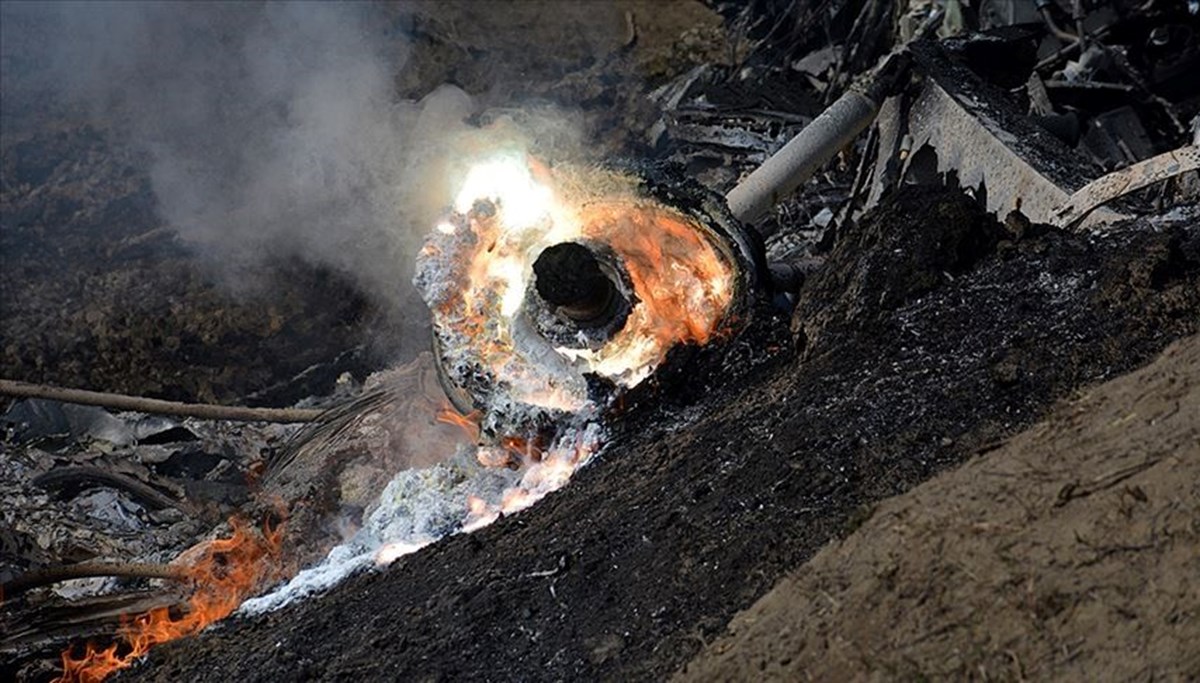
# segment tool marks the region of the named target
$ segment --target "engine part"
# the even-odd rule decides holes
[[[431,234],[419,257],[415,282],[431,310],[440,375],[454,404],[462,413],[478,409],[484,414],[483,434],[500,424],[528,423],[530,434],[568,414],[604,409],[612,397],[641,383],[658,369],[674,346],[706,343],[745,319],[750,300],[764,290],[767,279],[760,238],[731,217],[722,199],[676,171],[654,165],[613,169],[561,165],[551,168],[521,156],[508,156],[477,165],[469,174],[451,212]]]

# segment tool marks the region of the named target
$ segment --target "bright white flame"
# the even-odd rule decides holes
[[[525,282],[522,263],[514,258],[497,258],[489,269],[489,274],[502,282],[502,288],[500,312],[503,316],[510,318],[517,313],[523,301],[525,292]]]
[[[385,566],[390,564],[400,557],[414,553],[432,542],[433,538],[422,542],[404,542],[402,541],[389,543],[380,548],[375,557],[375,562],[376,566]]]
[[[488,161],[477,164],[470,169],[454,203],[457,213],[466,214],[480,199],[487,199],[497,204],[504,222],[509,227],[518,230],[525,230],[535,226],[550,212],[553,196],[551,189],[535,181],[530,171],[528,163],[523,155],[513,154],[494,158]]]

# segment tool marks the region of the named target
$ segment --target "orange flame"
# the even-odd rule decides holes
[[[637,177],[602,169],[547,165],[521,154],[497,156],[472,167],[455,200],[453,211],[435,227],[418,259],[418,281],[431,310],[444,364],[460,376],[449,379],[491,391],[480,403],[543,408],[552,419],[569,413],[580,431],[555,437],[505,435],[479,445],[475,459],[485,467],[506,467],[522,472],[520,482],[503,491],[498,502],[469,495],[463,530],[468,532],[526,508],[567,483],[574,471],[602,445],[603,433],[582,422],[596,419],[600,410],[589,390],[588,375],[599,375],[620,389],[630,389],[650,377],[675,346],[708,343],[730,331],[735,297],[742,294],[737,259],[723,236],[701,218],[648,197]],[[602,247],[611,254],[630,307],[622,326],[598,346],[555,345],[558,340],[537,336],[537,319],[522,315],[535,277],[532,264],[547,247],[573,240]],[[464,417],[444,410],[438,420],[462,426],[479,444],[479,420],[464,425]]]
[[[588,206],[583,234],[603,238],[623,259],[638,296],[643,316],[628,328],[627,336],[641,335],[655,339],[662,355],[672,345],[683,342],[707,343],[730,302],[730,267],[696,227],[678,214],[647,202],[626,202],[612,201]],[[622,340],[614,338],[613,343],[619,345]]]
[[[527,439],[523,437],[510,435],[501,438],[501,446],[511,454],[528,462],[540,462],[543,455],[543,451],[541,439],[535,437],[534,439]]]
[[[456,202],[461,213],[453,215],[431,238],[434,251],[422,255],[431,268],[450,268],[438,272],[440,281],[453,281],[455,286],[438,289],[430,302],[437,327],[454,331],[465,367],[478,364],[495,372],[516,401],[573,413],[587,402],[584,381],[560,375],[550,378],[529,366],[538,364],[512,338],[513,323],[527,289],[533,260],[548,245],[580,238],[608,246],[624,266],[633,289],[634,306],[621,330],[600,349],[555,348],[580,371],[597,373],[629,388],[649,376],[676,344],[705,344],[720,333],[736,291],[736,263],[721,249],[721,239],[697,219],[637,193],[636,188],[617,189],[624,181],[613,175],[599,192],[578,187],[586,179],[565,168],[552,170],[529,158],[522,163],[481,165]],[[495,196],[501,207],[476,208],[475,199]],[[522,219],[541,214],[537,220],[514,221],[506,212],[514,206],[520,206]]]
[[[155,645],[199,632],[208,625],[229,615],[254,591],[263,584],[279,577],[282,571],[281,555],[282,527],[266,528],[261,533],[236,518],[230,520],[233,537],[202,542],[181,554],[174,563],[187,565],[186,571],[193,583],[193,592],[187,604],[181,611],[163,607],[132,617],[124,617],[118,642],[103,648],[89,641],[82,656],[76,657],[70,647],[62,653],[63,673],[56,683],[100,683],[112,672],[129,667]]]
[[[436,417],[437,421],[442,423],[456,426],[461,428],[466,434],[472,442],[477,442],[480,437],[480,422],[482,418],[482,414],[479,410],[474,410],[465,415],[459,413],[451,407],[447,406],[440,409]]]

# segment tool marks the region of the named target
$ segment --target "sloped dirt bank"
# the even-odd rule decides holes
[[[629,416],[616,443],[564,489],[531,509],[469,536],[453,537],[394,563],[387,571],[353,578],[321,598],[256,619],[234,619],[196,638],[166,645],[122,677],[169,681],[383,678],[402,680],[656,679],[673,673],[788,572],[855,524],[867,506],[925,480],[1034,422],[1056,401],[1076,389],[1139,366],[1175,339],[1195,333],[1200,315],[1200,230],[1194,224],[1157,229],[1132,224],[1098,237],[1034,230],[1017,240],[978,215],[971,201],[952,191],[909,189],[843,238],[822,272],[807,285],[799,308],[803,345],[792,346],[786,320],[761,319],[721,351],[698,354],[682,377],[664,378],[662,394]]]
[[[936,678],[1000,680],[1189,680],[1200,673],[1200,336],[1194,336],[1171,345],[1151,366],[1088,390],[1000,448],[880,505],[869,521],[845,540],[828,546],[730,623],[730,634],[710,646],[682,670],[678,680],[880,680]]]

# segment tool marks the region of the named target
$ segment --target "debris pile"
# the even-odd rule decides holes
[[[607,418],[620,411],[618,400],[661,368],[672,351],[734,334],[734,324],[744,324],[761,276],[761,255],[706,192],[677,178],[657,177],[653,168],[636,173],[561,166],[551,169],[523,156],[508,155],[479,162],[465,177],[451,213],[431,233],[419,256],[416,282],[433,314],[436,375],[454,408],[441,410],[438,419],[464,428],[469,442],[443,444],[433,466],[401,469],[384,488],[354,535],[276,592],[248,601],[242,610],[250,614],[277,608],[326,588],[363,567],[385,566],[448,535],[476,530],[526,508],[562,486],[606,444]],[[378,396],[405,406],[403,388],[381,381]],[[331,449],[328,440],[314,434],[302,447],[308,453]],[[394,410],[372,406],[369,413],[398,424]],[[352,429],[363,429],[361,410]],[[563,261],[592,268],[565,267]]]
[[[855,17],[852,3],[832,2],[781,8],[728,8],[727,14],[769,36],[790,32],[790,41],[763,40],[750,51],[740,69],[698,68],[653,93],[664,114],[650,136],[661,150],[722,191],[730,189],[738,177],[784,147],[789,116],[815,117],[814,105],[855,89],[851,76],[885,68],[901,52],[913,59],[911,82],[897,82],[877,99],[878,117],[869,134],[792,198],[784,198],[761,223],[773,260],[809,257],[828,248],[833,230],[876,205],[884,195],[910,185],[945,183],[968,190],[1002,220],[1014,212],[1031,222],[1085,228],[1136,215],[1163,214],[1193,206],[1200,195],[1196,172],[1200,165],[1200,88],[1180,75],[1200,64],[1197,9],[1188,3],[1083,4],[1071,30],[1058,29],[1064,16],[1057,4],[1014,1],[984,4],[976,13],[962,13],[959,3],[913,3],[893,34],[887,31],[885,3],[872,3]],[[804,23],[823,13],[834,18],[828,46]],[[747,124],[748,111],[768,121],[773,135],[730,137],[727,130],[753,131],[764,124]],[[773,106],[790,105],[787,112],[746,108]]]
[[[249,501],[256,459],[282,446],[298,428],[281,424],[216,422],[132,413],[111,413],[103,409],[39,399],[14,401],[1,418],[4,426],[2,492],[8,503],[3,512],[4,541],[0,580],[5,588],[4,649],[10,652],[33,651],[60,643],[63,636],[110,637],[116,619],[124,615],[161,613],[190,599],[179,571],[180,553],[205,537],[224,534],[224,520],[236,517]],[[102,659],[115,667],[115,644],[79,655],[94,664]],[[220,618],[222,610],[211,606],[189,612],[192,620]],[[194,632],[200,626],[197,620],[180,632]],[[139,639],[142,654],[149,645],[144,637]],[[244,589],[259,587],[256,581],[246,581]],[[120,660],[138,657],[122,650]],[[253,563],[248,566],[266,570],[269,564]],[[219,548],[219,540],[200,544]],[[234,537],[249,538],[245,529]]]

